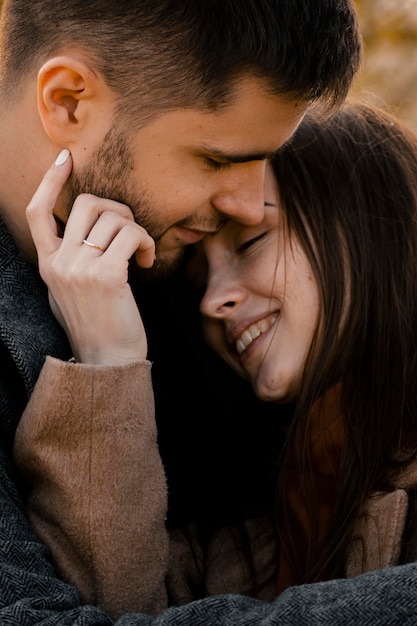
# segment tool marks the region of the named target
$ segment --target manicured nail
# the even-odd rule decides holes
[[[56,159],[55,162],[55,166],[61,166],[67,161],[69,156],[70,156],[70,151],[67,149],[63,149],[59,154]]]

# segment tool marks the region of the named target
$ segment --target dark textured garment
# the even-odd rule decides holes
[[[333,626],[415,626],[417,619],[417,563],[378,571],[346,581],[334,581],[290,588],[271,604],[239,596],[215,596],[179,607],[168,609],[155,618],[146,615],[128,614],[116,621],[117,626]],[[110,626],[111,620],[96,608],[87,606],[80,607],[77,594],[72,588],[58,581],[46,558],[44,548],[36,541],[18,504],[18,498],[11,481],[5,457],[0,455],[0,622],[1,626]]]
[[[13,240],[0,219],[0,417],[0,434],[2,445],[10,450],[11,445],[18,421],[32,391],[47,354],[66,359],[70,355],[67,341],[65,335],[50,311],[45,287],[36,270],[25,261],[15,245]]]
[[[81,606],[77,591],[58,579],[48,559],[47,550],[36,538],[27,521],[17,488],[17,481],[8,457],[16,425],[31,393],[47,354],[66,359],[69,355],[69,348],[62,332],[50,313],[45,290],[35,271],[24,262],[2,225],[0,235],[0,431],[4,450],[0,451],[0,626],[109,626],[112,622],[103,612],[93,606]],[[373,572],[353,579],[296,587],[287,590],[274,603],[267,603],[240,596],[217,596],[166,610],[155,618],[140,614],[126,614],[116,622],[117,626],[288,626],[357,625],[404,626],[417,624],[417,563]]]

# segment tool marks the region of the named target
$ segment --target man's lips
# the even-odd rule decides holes
[[[190,229],[178,226],[176,226],[176,229],[178,237],[184,244],[193,244],[197,243],[202,240],[205,236],[211,232],[216,232],[214,231],[202,231]]]

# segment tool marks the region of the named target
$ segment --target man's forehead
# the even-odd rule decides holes
[[[298,125],[305,113],[307,106],[296,106],[291,102],[287,103],[269,98],[265,100],[259,99],[249,107],[247,102],[237,103],[231,108],[225,109],[220,112],[211,112],[193,109],[177,109],[167,112],[158,118],[155,123],[155,131],[159,127],[162,132],[168,132],[167,137],[177,138],[184,141],[198,141],[202,149],[209,151],[219,158],[226,156],[234,162],[263,159],[283,143]]]

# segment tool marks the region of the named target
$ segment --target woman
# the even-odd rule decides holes
[[[287,441],[279,462],[280,476],[276,502],[277,524],[280,533],[279,590],[296,583],[339,577],[414,559],[417,551],[416,497],[417,475],[417,138],[385,114],[364,106],[348,106],[328,120],[305,119],[290,144],[274,156],[267,176],[265,221],[257,227],[245,227],[229,221],[219,232],[206,238],[203,245],[208,264],[207,288],[201,303],[206,340],[241,376],[250,381],[257,396],[271,402],[295,401],[295,414],[284,427]]]
[[[360,105],[348,106],[330,118],[307,116],[291,142],[267,166],[264,222],[247,227],[228,221],[218,233],[205,237],[204,250],[208,265],[207,288],[201,303],[205,335],[212,348],[252,385],[256,394],[276,411],[274,438],[259,414],[253,415],[253,438],[268,457],[268,470],[256,484],[260,497],[239,510],[196,516],[193,523],[163,528],[167,494],[159,460],[150,384],[142,385],[141,416],[108,432],[105,425],[68,416],[63,393],[63,428],[57,428],[56,408],[45,429],[48,412],[47,386],[31,399],[16,436],[16,458],[30,486],[29,513],[43,539],[52,546],[54,559],[63,576],[77,583],[86,602],[98,598],[114,614],[130,608],[153,611],[215,593],[244,593],[269,601],[289,585],[355,574],[414,559],[415,554],[416,418],[415,394],[417,341],[417,138],[386,115]],[[126,592],[118,606],[99,589],[103,579],[111,589],[112,575],[115,588],[122,583]],[[115,523],[115,502],[123,514],[119,533],[111,532],[112,546],[103,540],[110,525]],[[195,260],[188,265],[195,284],[204,286],[206,270]],[[234,461],[225,469],[224,484],[234,484]],[[117,460],[117,480],[112,477],[114,440],[121,455]],[[82,368],[83,364],[66,364],[66,376],[71,377],[71,368]],[[141,367],[149,384],[149,364],[145,359]],[[290,411],[279,411],[273,403],[288,403]],[[123,568],[125,559],[129,559],[129,577]],[[218,460],[213,450],[213,468]],[[183,375],[173,369],[172,377]]]

